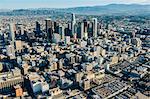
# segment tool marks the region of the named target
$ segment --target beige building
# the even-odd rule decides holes
[[[75,74],[76,82],[80,82],[81,81],[84,74],[81,72]]]
[[[119,60],[119,57],[117,56],[113,56],[111,60],[111,64],[117,64]]]
[[[62,94],[62,90],[57,87],[57,88],[50,89],[49,92],[51,95],[52,99]],[[60,98],[65,99],[63,97]]]
[[[86,90],[90,89],[90,80],[86,79],[84,80],[83,81],[83,89]]]
[[[12,88],[16,85],[21,84],[22,85],[24,81],[22,74],[21,76],[21,71],[19,69],[15,68],[15,69],[11,71],[13,72],[1,73],[0,76],[0,90],[3,91],[8,90],[6,89]]]
[[[16,43],[16,51],[21,51],[22,47],[22,41],[20,40],[16,40],[15,45]]]

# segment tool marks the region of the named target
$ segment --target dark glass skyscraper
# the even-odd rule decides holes
[[[46,24],[46,28],[47,38],[48,42],[51,42],[52,41],[53,29],[53,21],[52,23],[51,19],[47,19],[45,20]]]
[[[39,33],[41,32],[41,30],[39,22],[36,22],[36,32]]]

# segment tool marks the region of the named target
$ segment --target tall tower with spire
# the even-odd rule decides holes
[[[71,36],[74,36],[75,30],[76,19],[75,18],[75,14],[74,13],[72,14],[71,25],[72,31]]]
[[[92,21],[93,19],[93,35],[96,39],[97,35],[97,31],[98,33],[97,28],[97,18],[93,18]]]

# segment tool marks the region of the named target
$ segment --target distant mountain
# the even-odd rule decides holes
[[[97,6],[90,6],[82,7],[66,8],[62,8],[58,9],[52,8],[43,8],[27,9],[19,9],[11,11],[6,12],[5,10],[5,12],[0,10],[0,15],[49,15],[61,13],[61,14],[68,13],[73,13],[85,15],[150,15],[150,4],[146,5],[132,4],[109,4],[111,5]]]
[[[99,6],[83,7],[68,8],[64,9],[59,9],[59,11],[70,12],[80,14],[86,14],[101,15],[113,15],[118,14],[123,15],[127,14],[128,15],[136,15],[141,14],[139,15],[144,14],[144,15],[146,14],[150,14],[150,5],[146,5],[132,4],[109,4],[111,5]]]
[[[0,12],[8,12],[12,10],[6,9],[0,9]]]

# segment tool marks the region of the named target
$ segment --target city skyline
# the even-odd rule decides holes
[[[0,0],[0,99],[75,99],[149,99],[150,94],[150,41],[150,0],[82,0],[29,0]]]
[[[12,0],[14,1],[10,0],[1,0],[0,5],[0,9],[14,9],[29,8],[68,8],[73,7],[88,6],[104,5],[113,4],[150,4],[150,1],[148,0],[124,0],[126,1],[122,0],[107,0],[109,1],[103,0],[76,0],[77,1],[69,0],[62,0],[58,2],[54,0],[29,0],[31,1],[27,0]]]

